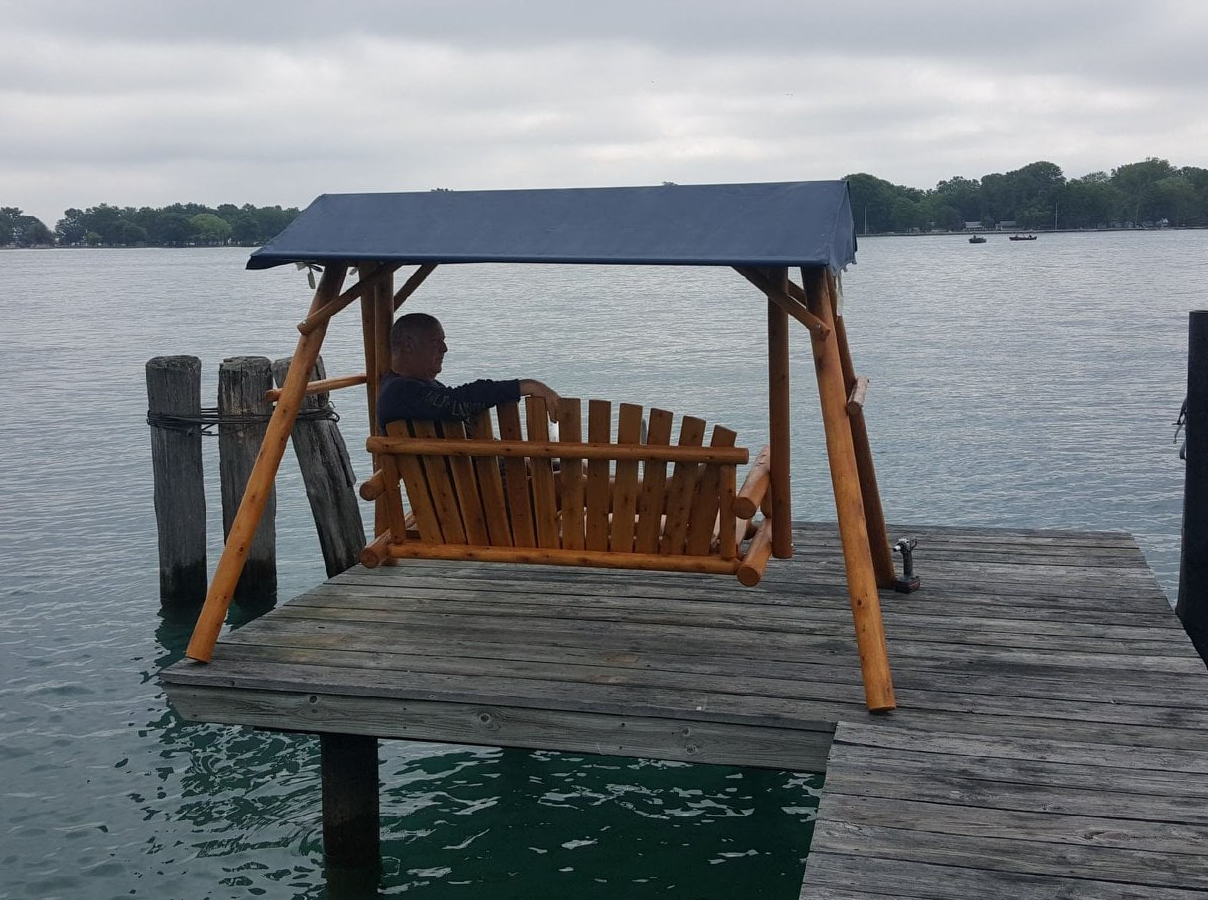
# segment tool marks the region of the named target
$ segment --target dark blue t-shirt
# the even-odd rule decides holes
[[[403,419],[442,421],[456,420],[464,422],[486,409],[503,403],[516,401],[520,399],[519,379],[499,381],[484,379],[451,388],[437,381],[427,381],[391,373],[384,378],[379,390],[377,410],[380,425]]]

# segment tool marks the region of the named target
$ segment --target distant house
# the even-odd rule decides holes
[[[985,226],[979,221],[966,221],[964,224],[964,231],[986,231]]]
[[[998,231],[1017,230],[1017,224],[1015,220],[1004,220],[998,222],[996,227]]]

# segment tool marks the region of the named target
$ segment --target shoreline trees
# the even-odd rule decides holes
[[[1056,163],[1037,160],[1011,172],[986,174],[977,180],[956,175],[928,190],[898,185],[864,172],[847,175],[857,232],[863,234],[910,233],[963,230],[969,222],[988,228],[1003,225],[1017,230],[1208,226],[1208,168],[1175,166],[1164,159],[1152,158],[1068,180]],[[177,203],[161,208],[100,205],[83,210],[68,208],[53,230],[16,207],[0,207],[0,246],[260,246],[280,232],[300,211],[295,207],[222,204],[214,208],[195,203]]]
[[[848,176],[857,231],[864,234],[904,233],[961,230],[970,222],[990,229],[1002,223],[1021,230],[1208,226],[1208,168],[1176,167],[1164,159],[1152,158],[1069,180],[1055,163],[1040,160],[1009,172],[987,174],[979,180],[956,176],[927,190],[896,185],[863,172]]]
[[[193,203],[177,203],[161,208],[117,207],[105,203],[84,210],[68,208],[52,231],[37,218],[24,215],[20,209],[9,207],[0,208],[0,246],[65,246],[120,247],[143,246],[175,247],[188,246],[259,246],[280,232],[300,211],[292,207],[222,204],[215,208]]]

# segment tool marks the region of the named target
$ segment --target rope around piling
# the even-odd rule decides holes
[[[147,424],[154,428],[208,436],[216,436],[215,426],[243,427],[267,423],[271,417],[271,413],[253,413],[220,415],[218,408],[202,408],[197,415],[184,416],[147,413]],[[296,418],[298,422],[328,421],[338,422],[340,418],[330,401],[326,406],[300,410]]]

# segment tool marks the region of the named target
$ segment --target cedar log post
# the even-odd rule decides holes
[[[1189,313],[1188,379],[1186,403],[1185,479],[1179,583],[1176,612],[1202,659],[1208,662],[1208,310]]]
[[[788,312],[770,298],[767,302],[768,332],[769,422],[769,437],[771,449],[770,478],[771,487],[772,553],[776,558],[791,558],[793,554],[790,463],[791,459],[791,422]],[[782,288],[787,280],[787,268],[769,269],[767,273],[774,285]]]
[[[201,662],[209,662],[251,544],[251,540],[262,514],[306,388],[310,373],[318,358],[327,327],[324,323],[313,331],[300,337],[287,378],[283,386],[245,492],[186,653],[188,657]],[[311,306],[312,313],[338,295],[346,273],[345,265],[329,264],[324,271]]]
[[[360,868],[380,865],[380,824],[378,750],[378,740],[370,736],[324,733],[320,736],[323,837],[325,857],[328,865],[341,868]]]
[[[384,378],[392,371],[392,358],[390,336],[394,319],[395,306],[391,281],[379,283],[372,294],[374,328],[373,333],[373,364],[371,368],[367,359],[366,372],[371,381],[375,395],[374,409],[376,410],[376,395]],[[374,530],[375,536],[384,532],[389,527],[384,496],[375,502],[375,521]],[[375,420],[370,427],[371,433],[377,433],[376,411]],[[375,459],[375,471],[380,467]]]
[[[877,583],[880,588],[892,588],[896,579],[894,566],[862,405],[848,406],[848,415],[859,478],[870,547]],[[846,395],[850,397],[858,382],[848,343],[844,320],[841,314],[837,284],[834,276],[828,269],[826,280],[844,379]]]
[[[366,544],[357,496],[354,489],[355,479],[346,445],[336,422],[328,418],[312,418],[296,422],[292,434],[292,442],[299,464],[316,527],[328,577],[338,575],[359,562],[360,552]],[[307,394],[300,409],[305,412],[325,410],[329,405],[329,393]],[[273,375],[278,385],[284,383],[291,359],[283,358],[273,362]],[[322,381],[326,376],[321,357],[311,373],[311,381]]]
[[[830,326],[830,333],[821,338],[815,331],[811,335],[828,455],[849,592],[868,708],[873,711],[886,711],[896,707],[878,595],[847,408],[847,399],[831,307],[826,288],[825,268],[801,269],[810,311]]]
[[[265,435],[271,407],[265,395],[272,387],[271,363],[265,356],[240,356],[226,359],[220,364],[218,393],[220,472],[224,538],[229,534]],[[250,601],[261,607],[275,604],[277,589],[275,530],[275,491],[270,484],[263,510],[233,595],[235,599],[244,602]]]
[[[197,418],[200,414],[200,359],[192,356],[164,356],[148,360],[146,370],[154,491],[154,507],[157,520],[161,603],[197,604],[205,599],[207,579],[206,550],[206,510],[203,471],[202,436],[200,423],[187,428],[168,423],[158,424],[155,419],[165,417]]]

